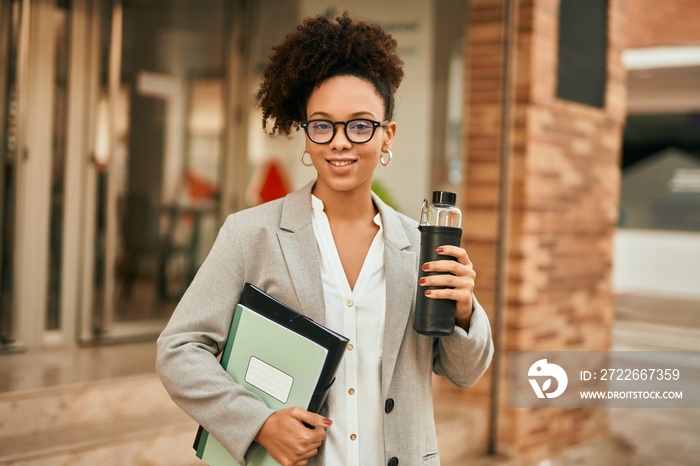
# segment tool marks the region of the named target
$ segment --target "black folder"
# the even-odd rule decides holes
[[[232,344],[236,337],[243,314],[251,312],[278,325],[272,325],[272,329],[281,327],[309,340],[325,350],[325,355],[318,379],[307,409],[318,413],[326,400],[349,339],[329,329],[298,312],[251,284],[246,283],[233,317],[228,339],[221,357],[221,363],[233,377],[234,373],[227,366],[232,357],[242,355],[233,355],[236,347]],[[206,430],[200,426],[195,439],[194,448],[197,452],[197,456],[203,459],[205,449],[210,448],[208,443],[211,438]],[[264,366],[268,366],[263,356],[258,361],[255,354],[246,354],[245,358],[250,357],[250,367],[255,363]],[[274,350],[290,354],[294,353],[295,347],[285,347],[275,342]],[[244,382],[240,367],[234,379],[246,386],[247,378]],[[272,366],[265,370],[277,371],[285,377],[282,369]],[[214,448],[220,452],[222,447],[215,442]],[[293,377],[287,377],[291,386]],[[235,463],[223,462],[215,464],[237,464]],[[260,464],[267,464],[264,460]]]

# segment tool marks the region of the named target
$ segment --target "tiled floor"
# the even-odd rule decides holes
[[[546,459],[534,464],[527,464],[495,458],[468,459],[454,459],[444,466],[679,466],[700,465],[700,409],[636,409],[610,409],[610,436],[568,450],[558,457]],[[141,374],[154,371],[154,343],[141,344],[102,346],[77,350],[57,350],[39,353],[32,352],[10,355],[0,355],[0,394],[17,390],[33,390],[48,386],[77,384],[86,381]],[[615,350],[675,350],[700,351],[700,302],[633,296],[619,296],[616,305],[616,320],[614,328]]]
[[[36,350],[8,355],[0,355],[0,395],[7,392],[16,391],[36,390],[48,387],[78,384],[86,382],[145,374],[153,372],[155,367],[155,343],[138,343],[140,344],[108,345],[76,349],[72,348],[47,350]]]

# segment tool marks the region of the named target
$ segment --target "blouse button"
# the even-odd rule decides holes
[[[392,398],[388,398],[385,403],[385,413],[389,414],[390,413],[393,411],[394,407],[394,401]]]
[[[354,301],[352,300],[347,300],[346,303],[347,307],[353,307],[354,305]]]
[[[352,434],[351,433],[350,438],[352,441],[356,440],[357,436],[356,434]]]
[[[352,343],[348,343],[347,345],[347,349],[351,351],[352,349],[353,351],[354,345]]]
[[[349,394],[352,395],[356,392],[355,391],[353,388],[350,388],[348,391]]]

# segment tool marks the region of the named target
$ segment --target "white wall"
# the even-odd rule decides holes
[[[614,269],[614,287],[616,293],[631,293],[663,295],[684,298],[700,298],[700,233],[664,231],[619,229],[615,238]]]

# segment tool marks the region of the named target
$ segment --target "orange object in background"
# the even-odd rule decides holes
[[[266,202],[283,197],[290,192],[289,190],[281,171],[276,161],[270,161],[265,168],[264,166],[265,173],[262,186],[259,193],[262,202]]]
[[[218,197],[218,187],[216,184],[191,170],[188,170],[185,174],[188,195],[194,200],[211,199]]]
[[[259,204],[267,202],[283,197],[291,191],[289,180],[285,166],[276,159],[272,158],[261,165],[258,169],[248,190],[250,201],[254,204]]]

